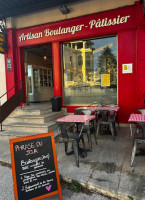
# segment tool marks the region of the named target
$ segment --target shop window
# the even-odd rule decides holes
[[[74,49],[72,55],[72,50],[69,46],[70,42],[63,44],[63,53],[64,75],[63,79],[64,81],[64,104],[69,105],[78,104],[76,105],[90,104],[94,102],[105,104],[117,104],[117,36],[107,37],[103,38],[80,41],[72,41],[78,47]],[[69,74],[71,71],[71,78],[67,78],[70,76]],[[70,60],[69,65],[67,60]],[[79,45],[83,45],[83,48]],[[73,61],[73,66],[72,64]]]

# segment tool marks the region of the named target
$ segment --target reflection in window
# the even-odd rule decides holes
[[[81,66],[82,66],[82,55],[79,55],[78,58],[78,65]]]
[[[86,67],[90,67],[91,65],[91,56],[87,55],[86,56]]]
[[[68,105],[69,104],[90,104],[96,102],[106,104],[117,104],[117,51],[116,36],[112,37],[90,40],[75,41],[63,44],[63,52],[64,74],[64,104]]]

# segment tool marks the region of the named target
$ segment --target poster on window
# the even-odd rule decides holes
[[[132,73],[132,63],[128,64],[123,64],[122,67],[122,73]]]
[[[110,85],[110,74],[101,74],[101,87],[111,86]]]

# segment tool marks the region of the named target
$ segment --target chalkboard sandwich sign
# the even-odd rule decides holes
[[[59,194],[59,200],[62,200],[62,197],[59,177],[57,161],[56,154],[54,136],[52,132],[49,133],[46,133],[35,135],[17,138],[10,139],[10,143],[11,159],[13,179],[14,189],[15,200],[36,200],[48,197],[54,195]]]

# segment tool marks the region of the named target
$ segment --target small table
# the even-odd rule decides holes
[[[137,156],[144,155],[145,155],[145,149],[143,149],[141,148],[139,153],[136,154],[137,144],[140,144],[145,143],[145,114],[131,114],[128,121],[130,124],[131,137],[132,135],[133,137],[131,123],[139,123],[141,126],[143,130],[143,137],[140,139],[134,138],[134,143],[132,151],[131,161],[131,165],[132,167],[133,163],[135,155]]]
[[[89,110],[93,112],[97,110],[95,109],[98,107],[80,107],[73,109],[76,110],[74,111],[82,109],[83,110]]]
[[[90,129],[89,123],[91,120],[95,120],[95,115],[68,115],[64,117],[62,117],[60,118],[55,121],[59,124],[65,123],[63,124],[68,123],[80,123],[78,124],[82,123],[82,128],[79,134],[81,135],[84,128],[86,128],[88,136],[89,144],[90,151],[92,148],[92,143]]]
[[[99,111],[104,110],[109,111],[113,111],[118,112],[120,108],[119,106],[105,106],[101,107],[96,107],[96,110]]]
[[[74,110],[85,109],[83,110],[97,111],[104,110],[109,111],[113,111],[118,112],[120,108],[119,106],[107,106],[99,107],[95,106],[97,107],[79,107],[74,109]]]
[[[145,114],[131,114],[128,121],[130,123],[131,137],[133,135],[132,132],[131,122],[134,122],[132,123],[137,122],[145,124]],[[143,126],[143,137],[145,140],[145,126]]]
[[[105,110],[107,115],[107,111],[110,112],[112,111],[116,113],[116,117],[115,117],[118,124],[118,128],[120,128],[119,124],[118,113],[118,112],[120,108],[119,106],[105,106],[99,107],[97,106],[91,107],[87,106],[89,107],[79,107],[73,110],[75,110],[76,111],[80,109],[81,110],[85,109],[83,110],[89,110],[93,112],[100,111],[101,112],[102,111],[103,113]],[[98,120],[98,116],[96,113],[96,120]],[[98,134],[98,131],[97,132]],[[108,134],[108,131],[107,132]]]

